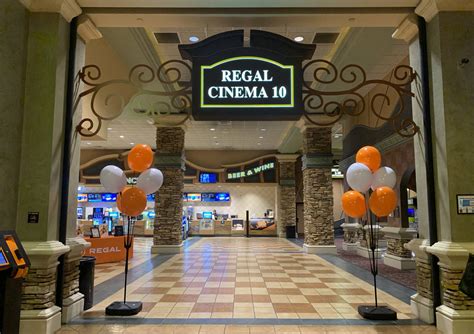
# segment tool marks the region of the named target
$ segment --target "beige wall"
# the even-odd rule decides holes
[[[341,197],[344,192],[344,184],[343,179],[333,179],[333,183],[332,181],[333,187],[333,200],[334,198],[333,205],[333,217],[335,221],[340,219],[343,218],[342,211]]]
[[[232,164],[244,162],[264,155],[277,153],[276,151],[252,150],[230,150],[226,151],[222,150],[186,150],[185,153],[186,159],[200,166],[210,168],[218,168],[225,164]]]

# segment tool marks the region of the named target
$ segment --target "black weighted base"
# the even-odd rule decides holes
[[[113,302],[113,303],[109,305],[106,309],[106,315],[117,316],[129,316],[138,314],[142,309],[142,303],[140,302]]]
[[[372,305],[360,305],[358,308],[358,312],[363,318],[373,320],[397,320],[397,313],[389,308],[384,306],[380,306],[376,307]]]

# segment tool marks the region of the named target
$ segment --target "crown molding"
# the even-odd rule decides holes
[[[75,17],[81,15],[82,11],[81,7],[77,4],[75,0],[18,0],[31,12],[49,12],[60,13],[68,23]]]
[[[417,18],[415,14],[411,14],[407,16],[397,28],[392,35],[392,38],[397,39],[403,40],[408,43],[408,44],[412,42],[413,40],[418,34]]]
[[[81,14],[78,20],[78,25],[77,30],[78,34],[81,38],[86,44],[90,41],[95,39],[99,39],[103,37],[102,33],[101,33],[95,25],[90,19],[87,15]]]
[[[444,11],[474,11],[474,1],[458,0],[421,0],[419,4],[415,9],[415,13],[421,16],[429,23],[439,12]]]

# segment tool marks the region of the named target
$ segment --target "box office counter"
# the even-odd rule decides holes
[[[98,264],[102,263],[119,262],[125,260],[126,254],[126,250],[124,246],[125,236],[106,236],[108,237],[94,238],[84,238],[86,241],[91,243],[91,247],[83,251],[83,256],[92,256],[96,258],[96,263]],[[132,245],[129,251],[129,259],[133,257],[133,238],[132,240]]]
[[[196,236],[242,236],[246,234],[245,220],[241,219],[221,220],[201,219],[199,220],[192,220],[190,223],[190,227],[189,234]],[[251,218],[249,224],[249,234],[257,236],[277,236],[276,225],[276,221],[272,218]]]

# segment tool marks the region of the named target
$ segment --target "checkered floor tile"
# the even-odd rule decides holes
[[[191,318],[296,319],[361,319],[357,312],[358,304],[373,304],[373,289],[371,285],[332,265],[315,255],[303,253],[301,248],[284,239],[272,238],[216,238],[202,238],[184,253],[176,255],[168,261],[131,283],[128,288],[128,300],[142,300],[144,308],[138,317],[185,319]],[[379,302],[390,306],[397,311],[399,320],[413,318],[409,305],[379,290]],[[84,313],[84,317],[103,317],[105,307],[113,301],[121,299],[123,292],[119,291]]]

